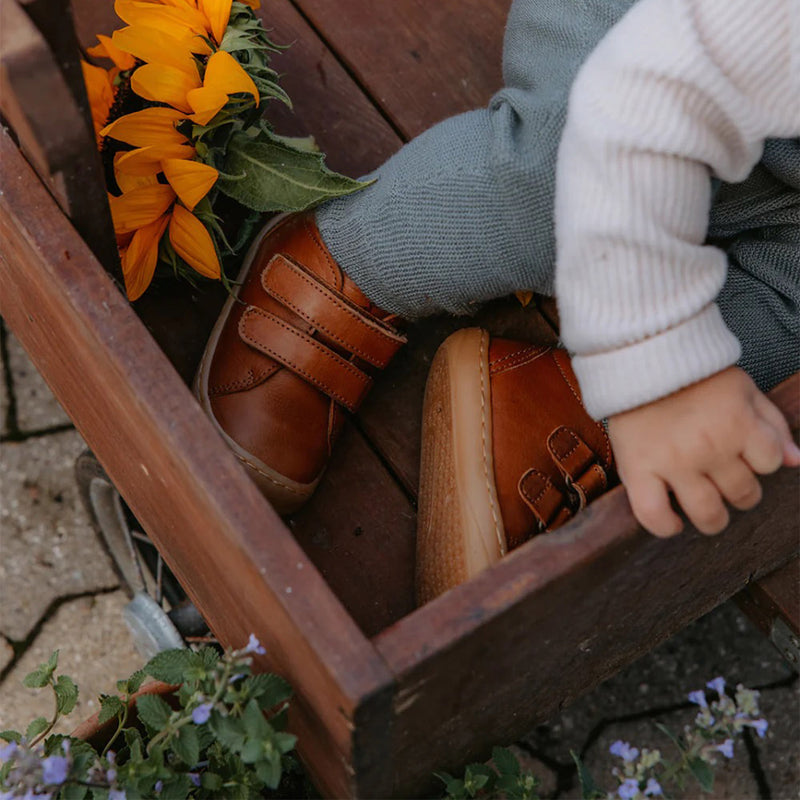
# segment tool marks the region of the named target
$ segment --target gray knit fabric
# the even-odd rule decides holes
[[[333,255],[371,300],[385,309],[412,319],[443,311],[457,314],[472,313],[482,302],[523,289],[553,294],[555,250],[553,223],[555,162],[571,85],[582,62],[607,31],[631,6],[634,0],[587,0],[566,4],[561,0],[514,0],[507,24],[503,54],[504,86],[487,107],[445,120],[407,144],[372,175],[378,181],[363,192],[324,204],[316,212],[320,230]],[[799,368],[798,332],[800,301],[800,142],[768,142],[762,162],[744,184],[719,186],[711,214],[709,238],[729,253],[730,274],[719,299],[724,318],[743,345],[742,365],[765,390]]]

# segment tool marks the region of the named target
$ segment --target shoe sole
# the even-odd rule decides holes
[[[501,558],[506,552],[506,539],[494,480],[491,405],[488,356],[489,334],[481,329],[463,329],[449,337],[438,350],[431,367],[424,397],[417,544],[417,600],[420,605],[472,577]]]
[[[239,286],[246,276],[264,238],[287,218],[289,214],[280,214],[270,221],[250,247],[237,277],[233,293],[227,300],[213,329],[205,349],[193,383],[193,393],[216,429],[246,468],[249,475],[279,514],[284,515],[293,513],[303,506],[317,488],[321,475],[310,483],[299,483],[275,470],[243,448],[229,436],[219,424],[212,411],[208,386],[211,361],[223,329],[238,297]]]

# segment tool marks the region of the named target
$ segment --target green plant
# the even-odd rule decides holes
[[[31,688],[50,688],[54,694],[54,712],[51,719],[36,718],[24,733],[10,730],[0,732],[8,744],[0,748],[0,799],[37,797],[64,800],[134,800],[230,797],[234,800],[262,797],[277,789],[284,775],[298,766],[291,755],[296,737],[284,731],[291,688],[282,678],[272,674],[251,674],[252,655],[265,652],[253,635],[245,648],[221,654],[212,647],[159,652],[143,669],[116,685],[120,695],[102,695],[98,722],[112,726],[105,744],[96,749],[91,743],[51,732],[57,721],[74,708],[79,691],[69,676],[56,675],[58,651],[23,680]],[[175,687],[166,701],[160,694],[142,693],[143,680],[149,676]]]

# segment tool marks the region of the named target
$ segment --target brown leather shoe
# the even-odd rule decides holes
[[[339,267],[322,241],[312,213],[279,216],[267,225],[252,245],[239,276],[238,298],[229,298],[210,337],[195,382],[196,396],[257,484],[280,514],[295,512],[314,493],[344,420],[343,410],[355,412],[373,384],[370,373],[386,366],[406,339],[391,323],[393,318],[373,305]]]
[[[609,440],[602,425],[592,420],[584,409],[568,355],[564,350],[489,337],[486,331],[474,328],[457,331],[442,344],[431,366],[424,400],[417,548],[417,594],[420,605],[476,574],[536,534],[556,529],[617,482]]]

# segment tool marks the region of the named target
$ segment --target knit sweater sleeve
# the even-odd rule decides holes
[[[726,256],[715,247],[704,245],[711,197],[711,174],[731,183],[743,180],[760,158],[765,138],[800,136],[800,0],[640,0],[601,42],[583,66],[573,87],[557,165],[556,222],[557,252],[556,287],[564,344],[574,353],[573,362],[588,412],[597,419],[651,402],[737,362],[740,345],[724,323],[715,302],[726,276]]]

